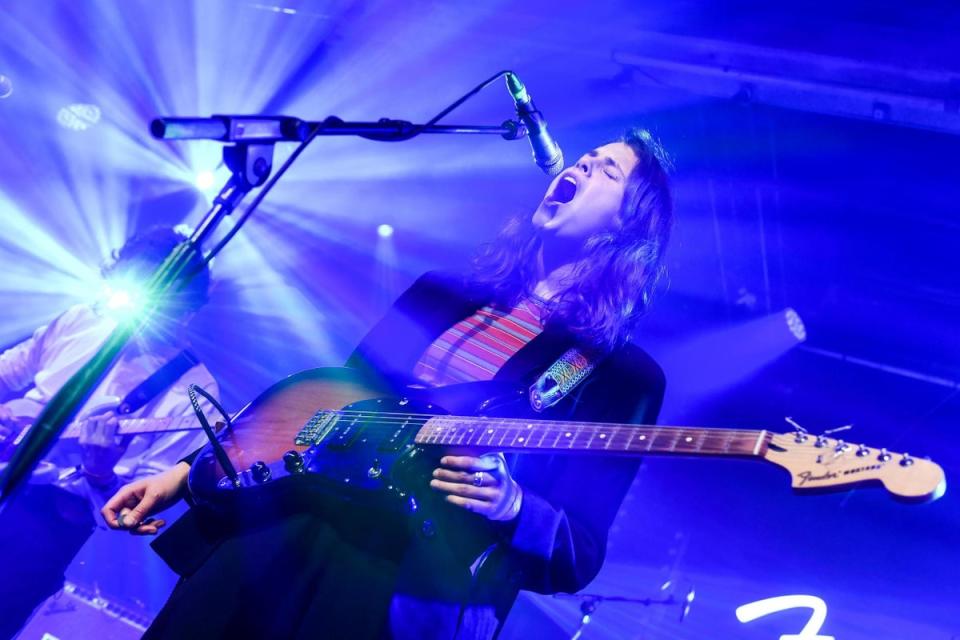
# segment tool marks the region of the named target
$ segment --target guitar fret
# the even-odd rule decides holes
[[[550,430],[544,427],[541,427],[540,432],[541,430],[541,436],[539,444],[537,446],[539,447],[543,447],[544,442]]]
[[[596,428],[592,428],[590,431],[590,436],[584,448],[588,450],[590,449],[593,442],[597,435]]]
[[[535,432],[535,428],[533,424],[527,424],[524,428],[520,430],[520,435],[518,439],[518,443],[524,447],[527,447],[532,440],[532,436]]]
[[[488,436],[487,443],[489,445],[493,445],[493,439],[496,434],[496,430],[491,427],[485,427],[487,436]],[[486,422],[485,418],[483,422]]]

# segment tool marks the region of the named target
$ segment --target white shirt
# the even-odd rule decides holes
[[[39,329],[29,338],[0,355],[0,397],[21,392],[20,399],[5,403],[17,414],[37,413],[55,394],[98,350],[116,326],[116,321],[86,305],[79,305],[69,309],[50,324]],[[154,474],[168,468],[203,444],[206,438],[201,430],[135,435],[114,470],[123,482]],[[141,353],[129,345],[77,414],[81,419],[97,407],[112,400],[115,404],[180,351],[172,346],[161,353]],[[216,398],[218,393],[217,385],[210,373],[201,363],[186,372],[175,383],[128,417],[192,416],[194,412],[187,393],[189,384],[197,384]],[[96,512],[111,494],[93,487],[77,470],[80,460],[80,448],[77,439],[60,439],[44,460],[58,467],[56,485],[89,499]],[[218,418],[207,401],[202,401],[201,406],[210,418],[211,425]]]

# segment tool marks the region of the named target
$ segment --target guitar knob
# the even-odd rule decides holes
[[[899,464],[904,467],[912,466],[914,463],[914,459],[910,457],[908,453],[904,453],[902,458]]]
[[[284,469],[290,474],[300,474],[304,472],[304,461],[302,456],[297,450],[289,450],[283,456]]]
[[[883,448],[878,456],[878,460],[882,462],[886,462],[890,460],[891,456],[885,448]]]
[[[271,471],[268,465],[262,461],[257,461],[251,466],[250,470],[254,481],[258,484],[263,484],[271,479]]]

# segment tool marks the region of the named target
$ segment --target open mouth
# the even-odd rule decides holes
[[[576,180],[570,176],[564,176],[557,184],[553,192],[550,197],[551,201],[558,204],[565,204],[570,202],[575,197],[578,187]]]

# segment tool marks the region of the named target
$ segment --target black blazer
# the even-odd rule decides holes
[[[431,592],[464,593],[467,611],[460,623],[460,638],[489,637],[501,625],[520,588],[544,593],[573,592],[584,588],[600,570],[605,554],[608,530],[635,475],[639,459],[614,457],[530,455],[510,457],[511,472],[524,489],[524,502],[518,518],[501,532],[501,540],[473,578],[460,567],[460,585],[450,582],[452,566],[470,561],[438,553],[436,540],[417,561],[421,564],[416,576],[433,580],[422,567],[431,562],[443,576],[441,589],[418,584],[410,589],[421,592],[415,608],[433,610],[412,614],[424,618],[424,627],[411,630],[409,619],[394,634],[412,638],[431,629],[444,629],[456,623],[450,607],[424,605]],[[424,349],[447,329],[490,302],[490,293],[455,274],[429,272],[415,282],[361,341],[346,365],[382,374],[392,381],[406,382]],[[603,358],[591,375],[555,406],[535,416],[545,419],[654,424],[659,412],[665,388],[663,372],[648,354],[631,343]],[[511,358],[495,376],[495,380],[527,387],[567,350],[577,344],[575,338],[559,324],[552,324]]]

